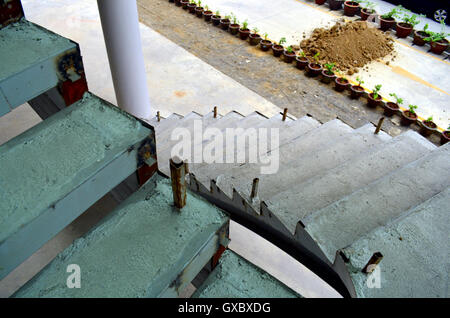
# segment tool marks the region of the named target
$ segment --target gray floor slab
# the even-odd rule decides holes
[[[218,265],[203,284],[192,297],[196,298],[296,298],[301,296],[296,293],[268,274],[238,255],[227,249],[223,254]]]
[[[304,219],[306,229],[321,247],[329,259],[333,261],[336,251],[349,245],[378,226],[384,225],[403,214],[411,208],[421,203],[450,186],[450,163],[448,159],[450,152],[450,145],[443,145],[420,159],[413,162],[377,181],[326,207]]]
[[[176,269],[183,268],[205,242],[208,237],[224,225],[227,219],[221,211],[192,193],[188,193],[187,205],[183,209],[181,213],[172,206],[173,199],[170,181],[156,175],[86,235],[76,241],[56,258],[40,273],[17,292],[14,297],[144,297],[157,294],[158,290],[169,285],[178,275]],[[66,269],[69,264],[78,264],[81,270],[81,288],[67,288],[66,282],[68,275]]]
[[[318,210],[372,182],[413,161],[418,159],[431,151],[436,147],[419,134],[409,131],[384,144],[377,145],[367,152],[343,163],[337,167],[315,175],[304,182],[300,182],[284,191],[273,196],[267,201],[271,210],[276,212],[279,217],[294,234],[296,223]]]
[[[408,215],[384,227],[379,228],[364,236],[342,251],[349,259],[347,266],[359,297],[424,297],[428,298],[443,297],[450,297],[449,285],[450,263],[449,235],[450,215],[449,211],[450,197],[450,187],[411,210]],[[374,252],[380,252],[384,257],[372,274],[364,274],[362,270]]]

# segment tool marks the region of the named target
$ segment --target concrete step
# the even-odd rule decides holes
[[[334,259],[336,251],[349,245],[378,226],[384,225],[403,214],[408,210],[435,195],[450,185],[450,161],[448,160],[450,152],[450,145],[448,144],[436,149],[427,155],[370,184],[346,197],[337,201],[304,219],[304,223],[308,232],[316,241],[330,260]]]
[[[305,134],[300,136],[281,146],[277,149],[279,153],[273,152],[269,153],[274,161],[278,160],[280,169],[284,169],[283,167],[293,160],[305,154],[316,151],[321,148],[332,143],[336,140],[344,136],[349,136],[353,131],[353,129],[339,120],[334,120],[324,124],[317,128],[311,130]],[[256,177],[261,176],[264,172],[261,167],[267,167],[268,164],[264,165],[257,163],[251,163],[234,168],[217,177],[217,184],[226,194],[231,195],[233,187],[239,187],[243,189],[251,187],[252,180]]]
[[[446,298],[450,297],[450,292],[448,286],[449,262],[448,235],[450,231],[450,187],[441,192],[408,212],[406,216],[397,220],[386,226],[380,227],[354,242],[343,250],[344,255],[349,259],[347,266],[359,297],[403,297],[407,298],[416,297],[441,297]],[[361,271],[375,252],[380,252],[384,257],[371,277],[381,278],[380,288],[369,288],[366,283],[369,275]]]
[[[181,128],[185,128],[191,126],[195,120],[202,120],[202,116],[195,112],[191,112],[185,116],[180,118],[177,120],[173,120],[167,125],[162,129],[156,129],[157,134],[156,135],[158,144],[159,144],[163,147],[167,145],[167,144],[171,142],[171,136],[173,129],[180,127]]]
[[[171,113],[167,118],[161,118],[161,120],[160,121],[155,123],[154,127],[156,135],[157,140],[159,135],[160,134],[166,131],[166,128],[169,127],[184,117],[180,115],[175,113]]]
[[[297,222],[307,217],[312,213],[388,174],[406,164],[420,158],[437,147],[417,133],[409,131],[385,143],[378,144],[366,152],[349,160],[344,160],[342,164],[330,169],[316,174],[305,181],[297,183],[294,187],[291,182],[289,187],[284,191],[275,194],[266,201],[272,211],[276,211],[277,215],[291,232],[294,233]],[[269,187],[266,192],[268,196],[263,196],[264,200],[273,192]],[[303,166],[299,169],[302,171],[309,170]],[[322,154],[318,154],[317,158],[323,158]],[[331,162],[335,163],[335,156]],[[266,190],[263,186],[261,190]],[[303,161],[307,163],[308,159]]]
[[[267,148],[261,147],[258,137],[258,133],[255,129],[255,138],[256,142],[252,142],[251,145],[246,141],[244,149],[235,149],[233,163],[196,164],[191,170],[203,184],[208,184],[210,179],[216,179],[218,176],[227,172],[234,168],[242,166],[245,163],[249,163],[249,154],[254,152],[257,155],[267,152]],[[278,129],[279,143],[278,147],[288,144],[291,140],[295,139],[320,126],[320,123],[310,117],[304,117],[293,121],[289,125],[283,124],[286,126],[281,128],[277,122],[274,127],[271,127],[274,123],[269,120],[265,120],[256,128],[263,128],[263,126],[269,129],[273,128]],[[268,137],[268,146],[269,151],[274,150],[270,141],[272,134],[273,133],[268,131],[264,135]],[[245,160],[236,160],[242,156]],[[224,162],[227,160],[224,157]],[[235,146],[237,143],[235,139]],[[280,122],[285,123],[280,120]]]
[[[174,207],[170,180],[154,175],[149,181],[103,220],[93,229],[62,252],[36,276],[18,291],[13,297],[134,297],[174,297],[186,287],[218,250],[220,232],[226,228],[228,219],[220,210],[201,198],[188,191],[187,204],[181,213]],[[66,284],[68,275],[67,269],[70,264],[77,264],[81,270],[81,288],[68,288]]]
[[[81,100],[57,113],[8,142],[0,146],[0,278],[2,278],[93,204],[134,172],[137,168],[138,148],[153,133],[133,117],[94,95],[86,93]]]
[[[298,184],[316,175],[333,168],[358,156],[391,139],[391,137],[384,132],[374,135],[374,128],[372,124],[367,124],[355,130],[350,134],[337,139],[332,142],[327,144],[316,150],[312,150],[307,153],[300,154],[289,161],[282,162],[278,173],[272,174],[262,174],[258,176],[259,182],[258,197],[262,200],[268,199],[288,189],[296,188]],[[251,185],[248,183],[235,184],[236,190],[246,197],[250,197]]]
[[[195,298],[296,298],[301,296],[265,272],[230,250],[226,250],[223,254],[217,266],[202,285],[197,290],[192,297]]]

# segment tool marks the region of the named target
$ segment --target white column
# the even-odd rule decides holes
[[[140,35],[138,18],[137,5],[135,0],[97,0],[103,32],[117,101],[120,108],[139,118],[150,118],[151,114],[149,94],[147,85],[145,68]]]

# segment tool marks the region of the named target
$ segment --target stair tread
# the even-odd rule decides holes
[[[314,213],[303,220],[309,234],[316,240],[330,260],[334,258],[336,250],[347,246],[376,227],[383,225],[396,218],[406,211],[438,193],[450,185],[450,164],[448,160],[450,151],[450,145],[445,145],[436,149],[427,155],[406,165],[382,178]]]
[[[380,144],[356,157],[351,160],[346,161],[332,169],[326,170],[317,174],[303,182],[299,182],[283,191],[276,194],[267,199],[263,197],[269,206],[293,233],[297,222],[315,211],[324,207],[361,188],[408,163],[418,159],[437,147],[415,132],[409,131],[386,143]]]
[[[414,208],[405,217],[395,221],[386,226],[378,228],[354,242],[342,251],[349,260],[347,267],[354,283],[358,297],[450,297],[448,286],[448,234],[450,230],[450,215],[448,208],[450,204],[450,187]],[[379,264],[382,278],[381,288],[370,288],[366,285],[367,275],[361,272],[374,252],[381,252],[383,258]]]
[[[267,273],[230,250],[226,250],[222,255],[217,266],[198,290],[194,293],[193,298],[297,298],[302,297],[274,278]]]
[[[170,180],[154,175],[149,181],[83,237],[77,240],[60,254],[37,275],[17,292],[13,297],[157,297],[173,282],[197,252],[203,248],[207,240],[226,224],[227,218],[220,210],[189,191],[187,203],[181,213],[174,207]],[[66,268],[70,264],[77,264],[81,269],[82,288],[66,288],[67,275]]]

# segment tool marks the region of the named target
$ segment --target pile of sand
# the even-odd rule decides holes
[[[320,63],[335,63],[338,69],[350,75],[354,73],[361,67],[374,60],[385,57],[393,51],[393,40],[383,32],[373,27],[369,27],[365,21],[353,21],[345,23],[339,22],[329,29],[319,28],[314,30],[310,38],[301,41],[300,46],[308,58],[312,58],[317,52],[320,52],[319,59]]]

